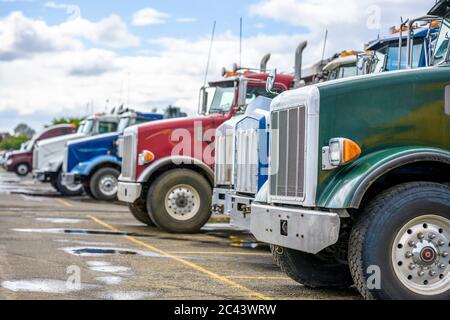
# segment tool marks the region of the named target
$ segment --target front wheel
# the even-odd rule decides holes
[[[118,183],[118,177],[120,176],[120,172],[114,168],[110,168],[106,167],[100,169],[94,173],[90,180],[90,191],[93,195],[94,199],[104,201],[117,201]]]
[[[23,177],[27,176],[30,171],[29,166],[27,164],[23,163],[22,164],[18,164],[15,168],[15,172],[18,176]]]
[[[150,187],[147,197],[147,207],[150,217],[157,227],[166,231],[174,233],[196,233],[204,226],[211,216],[211,203],[212,193],[211,186],[207,180],[200,174],[194,171],[186,169],[175,169],[161,175]]]
[[[372,201],[361,214],[352,231],[349,247],[349,261],[356,286],[365,299],[389,300],[450,299],[450,267],[449,263],[450,223],[450,187],[440,184],[425,182],[416,182],[397,186],[383,193]]]
[[[327,255],[325,251],[315,255],[310,254],[290,249],[272,245],[271,250],[274,259],[280,268],[293,280],[310,288],[346,288],[352,285],[353,282],[348,265],[338,261],[332,254]]]
[[[83,189],[82,184],[78,184],[64,185],[62,182],[62,172],[59,172],[55,183],[56,185],[56,189],[64,196],[70,197],[75,196],[79,196],[83,194]]]
[[[148,213],[145,202],[141,201],[143,200],[138,200],[137,202],[132,204],[128,204],[128,206],[134,218],[138,220],[138,221],[151,227],[155,226]]]

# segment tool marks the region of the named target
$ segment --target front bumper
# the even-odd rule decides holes
[[[130,203],[134,203],[140,198],[142,191],[142,185],[138,183],[120,182],[119,181],[118,188],[118,197],[119,201]]]
[[[64,173],[62,177],[61,183],[66,186],[68,186],[81,183],[81,176],[77,174],[73,173]]]
[[[57,173],[56,172],[42,171],[35,171],[37,170],[33,171],[33,178],[41,182],[48,182],[54,179],[56,179],[57,175]]]
[[[236,195],[232,195],[231,200],[232,205],[231,210],[231,225],[241,228],[241,229],[250,230],[251,216],[251,205],[255,198]]]
[[[213,192],[212,205],[212,213],[215,214],[223,214],[230,215],[231,211],[231,201],[232,191],[231,189],[221,188],[214,188]]]
[[[267,243],[308,253],[315,254],[336,243],[339,239],[340,221],[338,214],[334,213],[272,206],[255,203],[252,206],[251,231],[258,240]]]

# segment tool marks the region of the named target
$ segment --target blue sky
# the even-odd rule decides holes
[[[293,72],[295,47],[303,40],[309,41],[304,58],[305,64],[315,63],[321,57],[325,29],[329,30],[326,57],[345,50],[363,50],[365,42],[387,33],[389,27],[398,24],[400,17],[412,17],[422,15],[433,5],[434,0],[245,0],[210,1],[206,0],[129,0],[52,0],[0,0],[0,131],[10,131],[20,122],[28,122],[38,131],[55,116],[84,116],[88,103],[97,112],[122,103],[138,110],[146,111],[156,108],[161,110],[169,104],[175,104],[193,116],[197,108],[198,91],[202,83],[213,21],[217,21],[216,37],[213,48],[209,79],[217,79],[223,66],[229,67],[239,59],[239,18],[244,18],[243,61],[244,66],[258,66],[261,57],[267,53],[273,53],[269,68],[276,67],[283,72]]]

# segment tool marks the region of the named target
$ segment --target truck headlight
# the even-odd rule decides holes
[[[12,165],[13,161],[13,159],[8,159],[6,162],[7,166],[8,166]]]
[[[329,163],[328,165],[324,163],[324,168],[334,167],[338,167],[338,166],[347,164],[357,159],[361,155],[362,151],[360,146],[355,142],[349,139],[345,138],[335,138],[330,140],[328,148],[328,157]]]
[[[138,162],[141,166],[149,163],[153,161],[155,158],[154,154],[150,151],[146,150],[144,150],[139,154],[138,158]]]

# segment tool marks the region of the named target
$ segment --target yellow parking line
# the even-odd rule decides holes
[[[234,288],[239,290],[243,293],[251,298],[254,298],[262,300],[272,300],[271,298],[262,294],[252,290],[216,273],[209,270],[196,264],[186,260],[173,255],[144,242],[137,239],[131,236],[125,236],[125,238],[134,243],[142,246],[148,249],[158,253],[164,256],[174,260],[180,263],[190,267],[195,270],[207,275],[211,278],[226,284]],[[108,224],[93,216],[88,215],[88,219],[89,218],[98,224],[109,229],[114,232],[122,232],[114,227]]]
[[[66,207],[73,207],[73,205],[64,200],[60,199],[55,199]]]
[[[229,276],[226,278],[233,279],[239,279],[258,280],[291,280],[291,278],[287,277],[274,277],[256,276]]]
[[[190,254],[209,255],[234,255],[253,256],[271,256],[271,254],[270,253],[266,253],[238,252],[224,252],[208,251],[204,252],[190,251],[167,251],[168,253],[175,254]]]

